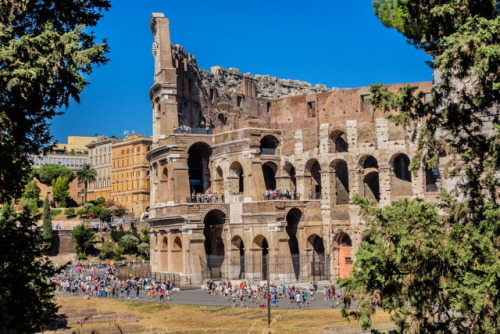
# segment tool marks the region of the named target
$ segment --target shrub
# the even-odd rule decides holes
[[[87,259],[87,255],[84,253],[79,253],[77,257],[78,257],[79,260],[85,260]]]
[[[102,210],[103,209],[99,206],[93,206],[89,208],[89,212],[96,213],[98,216]]]
[[[75,215],[75,210],[72,208],[67,208],[69,209],[65,209],[64,212],[64,213],[68,218],[76,216]]]
[[[82,209],[78,209],[76,212],[76,214],[82,218],[88,213],[88,210],[85,208],[80,208]]]
[[[119,241],[124,235],[129,234],[128,232],[115,230],[116,229],[112,229],[110,233],[110,235],[111,239],[115,242],[119,242]]]
[[[129,234],[126,234],[128,235],[124,235],[119,241],[118,244],[122,247],[123,247],[125,253],[130,253],[128,254],[136,253],[137,251],[137,246],[138,246],[140,242],[138,238],[133,235]]]
[[[60,209],[53,209],[55,210],[51,210],[51,217],[55,217],[61,214],[62,212],[62,210]]]
[[[99,205],[101,205],[105,204],[106,200],[104,197],[100,197],[96,199],[96,203]]]

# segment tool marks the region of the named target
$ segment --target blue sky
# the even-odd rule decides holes
[[[148,98],[148,92],[152,83],[153,59],[151,52],[152,37],[149,26],[149,19],[152,12],[162,12],[170,19],[172,43],[183,45],[186,51],[196,56],[200,67],[207,70],[212,66],[235,67],[246,73],[269,75],[285,79],[293,79],[343,88],[366,86],[379,82],[386,84],[432,80],[432,72],[424,62],[430,59],[422,52],[407,44],[405,39],[398,33],[382,25],[374,15],[370,0],[341,1],[337,0],[311,0],[307,1],[289,0],[189,0],[177,1],[143,0],[112,0],[112,7],[94,30],[100,38],[107,38],[111,49],[108,64],[96,69],[89,79],[91,84],[83,91],[80,104],[73,102],[63,115],[53,119],[51,129],[55,140],[65,143],[67,135],[112,135],[121,137],[125,131],[151,135],[151,104]]]

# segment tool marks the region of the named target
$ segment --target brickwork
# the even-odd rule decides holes
[[[382,113],[373,109],[369,102],[369,88],[329,89],[300,82],[241,73],[237,70],[214,67],[208,72],[197,68],[196,59],[181,47],[170,45],[168,20],[161,14],[153,14],[151,23],[154,36],[155,82],[150,94],[153,104],[153,144],[148,156],[151,170],[151,202],[148,220],[152,228],[151,256],[152,272],[179,274],[184,284],[200,282],[208,277],[233,279],[262,277],[262,269],[250,269],[245,263],[263,263],[262,258],[267,255],[291,262],[287,268],[270,268],[272,278],[290,282],[302,279],[314,279],[319,274],[328,279],[349,276],[355,251],[361,241],[364,224],[351,200],[355,193],[371,198],[385,205],[398,198],[434,198],[436,189],[427,185],[426,174],[423,168],[415,174],[408,174],[408,165],[416,148],[408,140],[407,131],[388,122]],[[419,91],[428,92],[431,86],[430,82],[412,83]],[[191,133],[173,130],[183,125],[192,127]],[[207,197],[200,202],[192,193],[203,193]],[[388,89],[394,91],[404,85],[389,85]],[[273,198],[265,192],[278,189]]]

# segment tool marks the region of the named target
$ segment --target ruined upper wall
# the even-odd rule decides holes
[[[292,96],[319,93],[333,91],[329,89],[324,85],[319,85],[313,86],[309,83],[296,80],[282,79],[277,78],[266,75],[253,75],[250,73],[241,73],[238,69],[234,68],[226,69],[219,66],[212,66],[210,72],[201,69],[201,74],[204,86],[217,89],[235,94],[240,94],[253,97],[272,99],[276,99],[288,96]]]

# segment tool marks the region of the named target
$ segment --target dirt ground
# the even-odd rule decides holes
[[[193,306],[168,305],[131,301],[125,301],[95,298],[87,299],[83,297],[67,297],[56,300],[62,308],[94,308],[100,311],[113,311],[119,313],[133,313],[137,315],[137,324],[146,329],[145,333],[271,333],[275,334],[284,333],[320,333],[324,328],[351,325],[357,324],[342,319],[339,310],[296,310],[272,309],[272,316],[271,331],[268,330],[267,317],[267,309],[251,309],[234,307]],[[379,311],[373,316],[374,323],[388,321],[388,315]],[[103,325],[85,325],[86,329]],[[77,330],[78,326],[73,326],[71,330]]]

